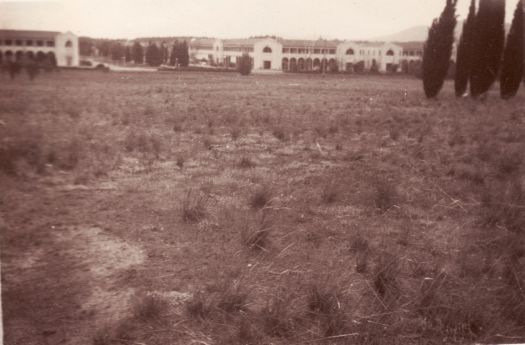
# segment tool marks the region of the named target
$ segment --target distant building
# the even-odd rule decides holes
[[[0,31],[0,64],[9,61],[17,61],[21,62],[29,60],[33,60],[45,63],[55,64],[60,67],[73,67],[79,65],[79,50],[78,37],[70,32],[63,33],[48,31],[1,30]]]
[[[268,70],[292,72],[324,71],[328,72],[339,71],[356,71],[375,70],[379,72],[396,71],[399,66],[402,56],[402,47],[396,44],[381,42],[358,42],[331,40],[293,40],[277,38],[223,39],[195,38],[189,42],[189,52],[192,62],[197,62],[234,67],[242,55],[246,53],[252,58],[254,70]]]

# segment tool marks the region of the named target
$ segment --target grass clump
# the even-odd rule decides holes
[[[147,295],[136,301],[133,307],[133,314],[135,318],[139,321],[144,322],[148,322],[157,321],[160,319],[167,308],[167,302],[159,296],[153,295]]]
[[[183,199],[182,206],[182,218],[184,222],[189,223],[197,223],[204,219],[206,215],[207,211],[207,205],[209,197],[201,193],[194,194],[192,189],[189,189],[186,194],[185,198]]]
[[[347,332],[349,327],[349,321],[347,318],[347,311],[345,311],[345,303],[343,299],[343,295],[338,286],[330,282],[330,278],[321,283],[317,281],[310,286],[309,294],[307,296],[307,304],[309,313],[314,317],[319,319],[320,323],[322,336],[327,337],[335,336],[343,334]]]
[[[374,205],[376,209],[382,212],[386,212],[396,205],[398,199],[398,195],[395,187],[389,180],[384,180],[376,179],[373,186],[374,190],[373,199]]]
[[[255,190],[255,191],[251,196],[249,200],[249,204],[252,209],[262,209],[269,205],[271,202],[273,193],[271,189],[267,186],[265,185],[266,186],[262,186]]]
[[[271,229],[271,225],[268,218],[264,212],[260,212],[256,217],[255,222],[250,219],[246,219],[243,225],[241,235],[241,239],[243,244],[250,249],[259,250],[267,250],[270,242],[269,237]]]
[[[248,157],[247,156],[243,156],[239,162],[238,165],[239,168],[244,169],[248,169],[253,168],[257,165]]]

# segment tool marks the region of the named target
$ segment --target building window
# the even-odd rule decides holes
[[[33,46],[33,40],[26,40],[26,46]]]
[[[386,55],[389,56],[394,56],[394,54],[393,49],[392,51],[391,49],[387,51]]]
[[[351,48],[350,48],[346,51],[346,55],[354,55],[354,50]]]
[[[292,48],[291,47],[290,52],[293,54],[297,53],[297,48]]]
[[[55,42],[53,41],[47,41],[46,44],[48,47],[53,47],[55,46]]]
[[[303,54],[307,52],[306,51],[304,48],[299,48],[298,51],[299,54]]]
[[[264,61],[264,69],[268,70],[271,69],[271,61]]]
[[[36,43],[36,45],[40,47],[44,45],[44,42],[40,40],[37,40]]]
[[[335,54],[335,49],[330,49],[329,52],[329,54],[333,54],[331,55]]]
[[[65,45],[65,47],[69,47],[68,48],[72,47],[72,42],[69,40],[68,40]]]
[[[18,46],[22,46],[23,44],[22,40],[15,40],[15,45]]]
[[[11,46],[12,44],[12,40],[5,40],[5,45],[7,46]]]
[[[288,48],[283,48],[283,53],[289,53],[290,51],[290,49]]]
[[[314,54],[320,54],[320,49],[314,49]]]
[[[272,49],[271,48],[267,46],[267,48],[266,46],[263,50],[264,53],[272,53]]]

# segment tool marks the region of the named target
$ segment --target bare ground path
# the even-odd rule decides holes
[[[57,218],[56,212],[68,212],[68,206],[53,204],[54,211],[46,207],[51,198],[74,205],[80,191],[61,194],[55,189],[45,188],[28,199],[15,192],[18,200],[10,199],[12,205],[18,204],[12,215],[24,212],[28,218],[6,216],[8,226],[3,234],[2,247],[3,293],[5,314],[6,344],[18,345],[43,344],[89,344],[94,332],[105,325],[121,318],[126,311],[135,288],[123,284],[123,280],[133,275],[134,269],[144,261],[144,254],[139,246],[130,244],[100,228],[82,222],[83,214],[78,214],[77,222],[71,222],[75,215]]]

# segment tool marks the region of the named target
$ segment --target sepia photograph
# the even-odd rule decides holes
[[[0,0],[0,345],[484,345],[525,344],[525,37],[523,0],[51,0]]]

